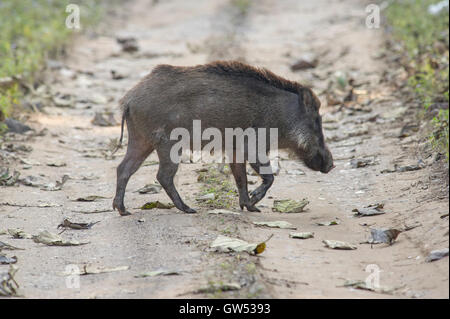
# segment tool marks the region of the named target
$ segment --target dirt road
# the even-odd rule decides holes
[[[16,279],[24,296],[30,298],[186,298],[194,297],[313,298],[449,298],[448,257],[432,263],[424,262],[431,250],[448,248],[448,217],[440,217],[448,212],[448,189],[442,193],[444,180],[435,171],[434,160],[418,152],[420,139],[413,134],[400,140],[398,132],[414,117],[415,101],[405,102],[395,87],[385,80],[386,72],[391,72],[379,53],[383,45],[383,30],[365,28],[365,7],[358,1],[285,1],[264,0],[248,5],[246,1],[187,1],[175,0],[160,2],[138,0],[130,2],[107,19],[98,33],[78,36],[62,65],[56,64],[49,73],[46,85],[54,96],[71,101],[69,107],[47,105],[45,112],[33,114],[29,122],[37,131],[48,129],[43,135],[26,139],[21,135],[10,136],[8,143],[33,147],[31,152],[19,150],[2,151],[22,177],[33,176],[36,184],[55,183],[66,173],[70,178],[58,192],[24,185],[0,188],[0,231],[17,227],[32,235],[45,230],[55,233],[64,216],[75,222],[101,222],[86,230],[66,230],[61,237],[90,243],[72,247],[51,247],[25,239],[13,239],[7,234],[0,236],[0,241],[25,249],[5,252],[18,258]],[[140,210],[141,205],[151,200],[170,201],[164,192],[142,195],[135,191],[156,179],[157,155],[153,153],[128,184],[125,201],[133,215],[122,217],[111,209],[115,188],[115,170],[125,152],[123,148],[113,158],[104,156],[111,150],[111,141],[119,136],[120,126],[100,126],[90,123],[96,112],[111,111],[119,120],[118,99],[157,64],[195,65],[216,59],[236,59],[267,68],[287,78],[311,85],[323,102],[324,127],[329,146],[335,158],[336,168],[327,175],[311,171],[282,152],[280,162],[281,170],[267,196],[259,205],[261,213],[242,212],[238,215],[211,216],[201,205],[198,214],[188,215],[173,209]],[[274,234],[262,255],[222,254],[210,251],[209,245],[220,234],[259,243]],[[177,185],[188,206],[199,208],[196,198],[201,189],[196,172],[204,164],[183,164],[177,175]],[[401,233],[392,246],[360,244],[370,236],[369,227],[409,228],[419,226]],[[67,285],[66,267],[86,265],[110,268],[128,266],[126,270],[81,276],[79,289]],[[353,102],[342,108],[330,105],[330,84],[353,78]],[[252,221],[289,221],[301,231],[314,232],[314,238],[303,240],[288,238],[291,230],[256,227]],[[283,214],[271,211],[274,199],[303,199],[310,200],[305,213]],[[389,294],[340,286],[347,280],[363,280],[378,270],[380,286],[389,289]],[[383,202],[384,215],[356,218],[352,209]],[[193,293],[200,288],[221,283],[239,283],[241,289],[228,292]],[[140,49],[133,53],[122,52],[116,37],[135,37]],[[357,245],[355,250],[335,250],[324,247],[322,240],[339,240]],[[290,68],[297,60],[318,58],[317,68],[294,72]],[[179,275],[136,278],[139,274],[160,269],[179,271]],[[419,170],[390,172],[396,166],[416,165]],[[91,202],[75,201],[90,194],[105,197]],[[339,221],[335,226],[318,226],[317,222]],[[361,167],[354,168],[351,160],[361,160]],[[112,80],[111,70],[123,76]],[[346,94],[350,86],[345,84],[341,89]],[[9,268],[1,264],[0,273]]]

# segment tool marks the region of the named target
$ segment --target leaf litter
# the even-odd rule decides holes
[[[375,162],[371,159],[352,159],[350,162],[351,167],[354,168],[361,168],[373,165],[375,165]]]
[[[24,232],[22,229],[17,228],[15,229],[8,229],[7,232],[15,239],[31,239],[32,237],[33,236],[29,234]]]
[[[65,276],[68,275],[84,275],[97,274],[115,272],[128,270],[131,267],[129,266],[107,267],[103,267],[89,264],[85,264],[80,267],[76,267],[70,271],[67,271],[61,274]]]
[[[57,229],[64,228],[64,230],[63,231],[68,228],[79,230],[82,230],[89,229],[94,225],[100,222],[100,221],[93,222],[89,223],[81,223],[71,222],[69,219],[65,218],[62,223],[57,226]]]
[[[426,259],[426,262],[432,262],[443,258],[449,255],[449,248],[443,248],[445,249],[436,250],[432,251]]]
[[[141,194],[156,194],[160,192],[162,188],[162,186],[158,184],[148,184],[144,186],[136,191],[137,192]]]
[[[249,243],[243,240],[220,235],[211,243],[210,247],[220,252],[246,252],[252,255],[261,254],[266,248],[266,242],[272,238],[273,234],[267,239],[263,242],[259,243]]]
[[[402,231],[397,229],[383,228],[378,229],[376,228],[372,228],[370,229],[371,233],[371,236],[367,241],[362,243],[377,244],[385,243],[391,245],[394,243],[398,236]]]
[[[20,248],[10,245],[7,243],[0,241],[0,251],[5,250],[25,250],[22,248]]]
[[[181,275],[181,272],[176,270],[166,270],[161,269],[157,270],[148,272],[146,272],[133,276],[136,278],[154,277],[157,276],[164,276]]]
[[[207,214],[224,215],[241,215],[240,213],[224,209],[212,209],[214,210],[209,210],[208,209]]]
[[[64,162],[61,162],[55,161],[53,162],[48,162],[46,165],[50,167],[64,167],[68,165]]]
[[[18,270],[18,267],[14,266],[15,265],[10,265],[8,272],[0,273],[0,296],[18,296],[18,290],[19,286],[15,280],[14,277]]]
[[[305,239],[314,238],[314,233],[312,232],[292,232],[294,233],[290,233],[289,236],[290,238],[299,239]]]
[[[97,201],[99,199],[107,199],[107,197],[100,196],[96,195],[91,195],[84,197],[80,197],[75,200],[75,201],[84,202],[90,202]]]
[[[157,208],[160,209],[170,209],[174,207],[176,207],[171,203],[164,203],[157,201],[151,201],[153,202],[148,202],[141,206],[140,209],[145,210],[149,210]]]
[[[295,200],[283,199],[285,200],[274,200],[272,211],[284,213],[297,213],[304,212],[304,208],[309,204],[309,201],[305,198],[299,201]]]
[[[192,292],[195,294],[206,293],[215,293],[221,291],[219,292],[234,291],[239,290],[242,288],[240,284],[235,282],[225,283],[219,282],[221,283],[210,283],[208,286],[200,288]]]
[[[18,181],[20,174],[20,172],[16,171],[13,172],[13,174],[10,174],[9,168],[5,168],[4,167],[0,168],[0,186],[11,186],[15,185]]]
[[[54,184],[52,183],[44,185],[43,186],[41,189],[41,190],[50,191],[58,191],[62,189],[62,188],[69,178],[69,175],[66,174],[62,177],[61,181],[56,181],[56,183]]]
[[[59,235],[51,233],[47,231],[43,231],[38,234],[33,236],[33,241],[37,243],[41,243],[50,246],[76,246],[88,244],[88,242],[81,242],[73,240],[66,240],[59,236]]]
[[[333,221],[317,222],[316,225],[319,226],[330,226],[339,225],[340,223],[340,221],[336,220],[331,220]]]
[[[370,291],[378,293],[389,294],[394,293],[392,292],[396,289],[385,287],[376,287],[372,285],[368,285],[365,281],[359,280],[346,280],[343,285],[336,287],[349,287],[357,289]]]
[[[345,250],[354,250],[358,248],[354,245],[346,242],[334,240],[324,240],[321,242],[323,242],[325,246],[332,249]]]
[[[7,255],[0,255],[0,264],[4,264],[2,265],[8,264],[12,264],[17,262],[17,258],[16,256],[10,257],[5,256]]]
[[[91,121],[91,123],[95,125],[104,127],[111,126],[115,126],[119,124],[115,119],[113,114],[114,113],[105,111],[106,112],[96,112],[94,117]]]
[[[100,213],[111,212],[114,210],[110,209],[97,209],[95,210],[86,211],[84,210],[72,210],[72,212],[84,214],[95,214]]]
[[[257,221],[252,223],[258,226],[264,226],[274,228],[287,229],[291,229],[296,230],[297,228],[297,227],[290,223],[285,221]]]
[[[381,210],[384,208],[384,204],[382,203],[375,203],[377,204],[372,204],[368,206],[361,208],[356,208],[351,211],[356,213],[353,215],[356,217],[373,216],[383,214],[385,214],[385,212]]]

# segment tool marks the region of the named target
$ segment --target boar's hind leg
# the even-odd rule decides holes
[[[157,179],[161,185],[165,190],[167,194],[171,199],[175,206],[180,210],[187,213],[196,213],[196,211],[185,204],[182,200],[178,192],[175,187],[173,180],[176,173],[178,169],[179,164],[172,161],[170,157],[170,147],[164,147],[157,150],[160,162],[158,171],[157,175]]]
[[[245,163],[230,163],[230,167],[232,171],[238,189],[239,195],[239,204],[241,208],[247,207],[247,211],[253,211],[260,212],[260,210],[252,205],[249,198],[248,193],[247,184],[246,165]]]
[[[138,169],[142,163],[154,149],[151,145],[142,143],[138,143],[132,139],[128,142],[127,152],[123,160],[117,168],[117,181],[116,194],[113,203],[113,209],[118,209],[120,215],[125,216],[130,214],[125,208],[124,204],[124,200],[125,190],[128,182],[130,178]]]
[[[271,170],[270,163],[266,164],[265,165],[259,162],[256,163],[250,163],[250,166],[260,175],[263,180],[262,184],[250,193],[251,197],[250,201],[250,205],[254,205],[262,199],[263,199],[266,194],[266,193],[273,183],[274,179],[274,178],[273,174],[269,173],[260,173],[261,167],[270,171]]]

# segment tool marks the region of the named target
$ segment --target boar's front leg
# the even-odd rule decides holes
[[[260,212],[260,210],[252,205],[249,198],[247,184],[246,165],[245,163],[230,163],[230,167],[232,171],[238,189],[239,195],[239,203],[241,210],[246,206],[248,211],[256,212]]]
[[[262,199],[263,199],[266,194],[266,193],[273,183],[274,179],[274,177],[272,173],[266,173],[271,171],[271,169],[270,162],[266,164],[263,164],[259,162],[255,162],[257,163],[250,163],[250,165],[259,175],[263,180],[262,184],[250,193],[251,197],[250,201],[250,205],[254,205]],[[261,172],[261,169],[265,169],[264,173]]]
[[[161,185],[165,190],[167,194],[171,199],[175,206],[180,210],[187,213],[196,213],[196,211],[185,204],[182,200],[178,192],[175,187],[173,180],[178,168],[179,163],[173,162],[170,157],[170,147],[166,146],[162,146],[161,148],[157,149],[158,156],[160,161],[159,168],[157,175],[157,179]]]

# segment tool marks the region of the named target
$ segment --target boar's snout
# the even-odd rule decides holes
[[[325,150],[320,150],[311,158],[304,161],[307,166],[311,169],[322,172],[323,173],[327,173],[333,169],[334,167],[332,155],[328,148],[323,149]]]

